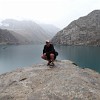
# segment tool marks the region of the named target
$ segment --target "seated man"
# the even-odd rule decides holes
[[[46,40],[46,45],[45,45],[43,50],[43,54],[41,58],[45,59],[43,60],[48,60],[48,64],[46,65],[53,65],[54,67],[54,60],[57,58],[55,57],[59,54],[56,52],[55,51],[53,44],[51,44],[49,40]],[[57,55],[56,55],[56,54],[57,54]]]

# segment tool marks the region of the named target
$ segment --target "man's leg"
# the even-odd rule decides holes
[[[52,52],[50,55],[50,62],[51,60],[53,67],[54,65],[54,54]]]
[[[50,60],[53,61],[54,61],[54,54],[51,53],[50,56]]]
[[[47,60],[47,57],[45,53],[41,56],[42,59]]]
[[[43,59],[48,61],[47,66],[50,65],[51,61],[47,59],[46,53],[45,53],[40,57]]]

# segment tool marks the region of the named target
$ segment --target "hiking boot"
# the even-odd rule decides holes
[[[48,66],[51,64],[48,62],[47,65]]]
[[[51,61],[50,66],[54,66],[56,65],[52,62]]]
[[[48,61],[47,66],[49,66],[51,62],[52,61]]]

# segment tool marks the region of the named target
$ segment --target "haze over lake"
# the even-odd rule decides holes
[[[11,71],[16,69],[19,68],[32,66],[32,64],[39,64],[45,61],[41,59],[42,49],[43,51],[43,45],[0,45],[0,74],[2,73]],[[66,60],[71,60],[77,64],[79,66],[83,68],[87,67],[97,71],[100,72],[100,47],[94,47],[78,46],[55,46],[55,49],[59,52],[59,56],[56,58],[59,60],[63,60],[68,59]]]

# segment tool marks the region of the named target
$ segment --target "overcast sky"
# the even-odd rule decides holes
[[[62,29],[63,28],[65,27],[72,21],[79,18],[79,17],[84,16],[91,12],[92,11],[98,9],[99,11],[100,7],[100,0],[0,0],[0,20],[2,20],[10,18],[20,20],[32,20],[37,22],[37,21],[42,23],[51,24],[52,24]]]

